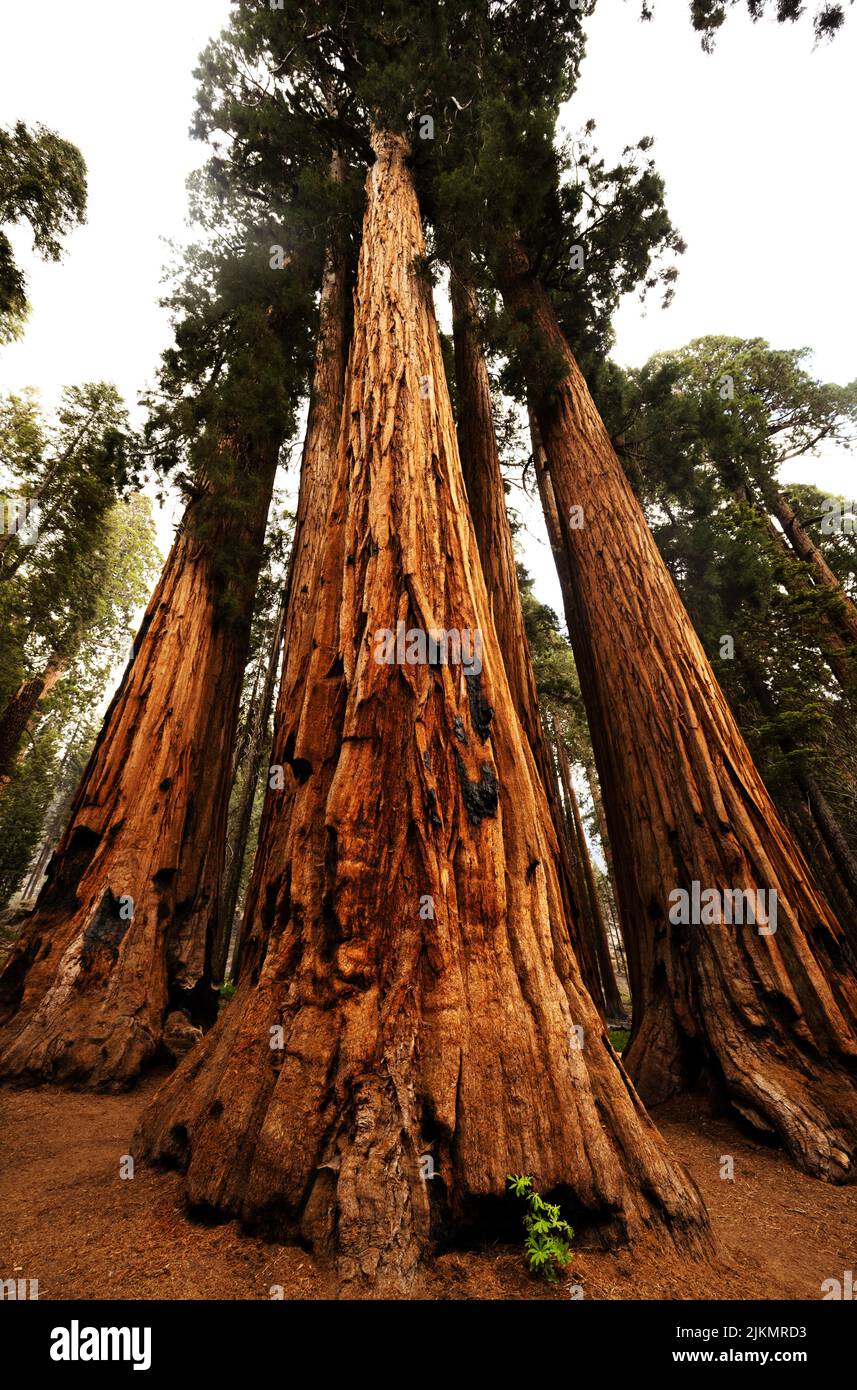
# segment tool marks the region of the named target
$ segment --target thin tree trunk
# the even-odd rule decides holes
[[[608,874],[612,876],[613,872],[612,854],[600,786],[598,782],[596,767],[588,760],[584,769],[594,808],[599,838],[603,851]]]
[[[256,858],[244,910],[244,923],[232,964],[232,978],[239,980],[247,927],[255,912],[254,885],[265,876],[259,855],[279,852],[278,827],[282,828],[284,789],[278,787],[277,774],[288,768],[299,779],[304,776],[305,763],[298,748],[299,741],[314,736],[302,723],[302,705],[307,676],[314,651],[313,627],[317,611],[324,600],[324,578],[317,564],[324,544],[330,500],[336,477],[336,462],[345,387],[348,257],[344,240],[334,235],[326,253],[309,412],[302,456],[298,503],[285,594],[284,660],[274,722],[271,769],[274,775],[267,792],[261,820]],[[333,151],[330,175],[334,183],[343,180],[344,164],[339,150]]]
[[[608,1018],[615,1019],[623,1018],[625,1013],[619,993],[609,949],[606,929],[597,892],[592,865],[577,798],[573,785],[567,753],[561,732],[558,732],[556,741],[563,787],[571,815],[578,855],[585,881],[590,920],[597,953]]]
[[[841,688],[853,705],[857,705],[857,649],[847,632],[835,622],[832,613],[823,611],[815,615],[819,644],[823,658]],[[787,541],[783,531],[775,526],[764,506],[755,497],[746,484],[735,490],[737,502],[751,507],[766,525],[767,533],[778,552],[786,557],[789,563],[783,574],[783,582],[789,592],[798,596],[810,596],[816,591],[816,585],[803,568],[794,565],[795,551]]]
[[[0,1074],[102,1087],[129,1085],[158,1050],[165,1016],[171,1008],[186,1007],[201,1021],[210,1020],[217,1006],[208,970],[224,851],[228,787],[239,697],[249,638],[249,622],[280,445],[279,437],[233,448],[247,505],[238,516],[209,492],[191,502],[137,636],[132,655],[74,799],[67,827],[50,865],[47,882],[0,978]],[[204,542],[195,534],[201,508],[206,516]],[[226,579],[216,563],[226,554],[232,569]],[[223,615],[229,603],[239,618]]]
[[[618,898],[612,852],[601,790],[595,766],[590,760],[585,763],[585,772],[595,811],[599,840],[604,854],[607,882],[607,898],[612,897],[613,904],[618,904]],[[627,976],[628,968],[625,949],[621,929],[621,923],[611,909],[610,915],[614,928],[614,941],[617,959],[622,970]]]
[[[647,1100],[664,1100],[707,1072],[741,1113],[778,1134],[797,1165],[830,1181],[851,1181],[857,1176],[857,1030],[857,991],[843,933],[765,789],[636,501],[544,290],[532,274],[519,240],[499,270],[505,303],[543,350],[530,356],[534,404],[551,471],[574,593],[567,619],[588,714],[614,855],[632,977],[634,1028],[627,1064]],[[777,930],[771,933],[772,898],[764,899],[760,926],[730,927],[722,910],[714,924],[680,925],[676,892],[693,892],[726,891],[776,892]],[[567,374],[558,382],[540,376],[547,354],[563,357]]]
[[[227,958],[233,938],[233,929],[252,816],[273,699],[281,653],[285,616],[285,598],[279,610],[270,646],[264,681],[258,698],[254,698],[246,747],[242,759],[243,779],[235,821],[231,860],[225,872],[219,910],[218,930],[213,953],[212,975],[215,982],[222,982],[225,977]],[[233,960],[240,944],[236,938],[232,954]]]
[[[566,615],[574,610],[574,593],[571,569],[568,562],[550,468],[550,461],[545,450],[533,405],[531,400],[528,404],[528,414],[534,465],[538,489],[550,545],[554,560]]]
[[[792,767],[792,776],[797,790],[804,798],[814,821],[835,864],[837,872],[846,888],[850,899],[849,915],[844,919],[846,933],[857,950],[857,861],[839,825],[831,806],[816,778],[806,768]],[[763,714],[769,719],[776,719],[778,712],[776,702],[755,659],[743,644],[736,644],[736,653],[743,669],[749,690]],[[795,743],[783,733],[778,740],[782,750],[787,756],[795,754]]]
[[[559,738],[555,725],[551,726],[550,749],[556,770],[556,799],[561,819],[560,831],[573,890],[573,901],[575,905],[577,935],[587,943],[589,952],[598,969],[599,954],[596,943],[597,931],[593,919],[588,885],[582,862],[577,832],[568,797],[564,793],[564,780],[561,770],[559,750]],[[600,972],[594,997],[606,1018],[608,1010]]]
[[[73,781],[68,775],[69,766],[71,761],[71,746],[80,729],[79,723],[72,734],[56,776],[57,792],[49,808],[43,840],[36,858],[26,878],[22,893],[22,902],[28,904],[33,902],[49,861],[66,822],[70,795],[74,789]]]
[[[773,514],[779,522],[794,553],[798,558],[811,566],[813,577],[818,584],[835,595],[838,601],[834,609],[836,619],[848,636],[851,642],[857,642],[857,607],[848,595],[818,548],[804,529],[797,514],[782,493],[774,493],[766,501]]]
[[[528,416],[535,473],[549,541],[553,555],[566,615],[573,611],[573,588],[571,571],[565,549],[557,504],[550,471],[550,462],[544,447],[532,402],[528,402]],[[598,818],[599,834],[603,845],[608,874],[615,897],[618,892],[612,866],[612,858],[601,796],[595,782],[594,769],[587,767],[587,774]],[[627,963],[621,943],[621,933],[617,932],[617,944],[622,956],[623,967],[627,974]]]
[[[403,137],[375,134],[336,476],[318,567],[310,665],[294,697],[289,780],[257,854],[243,963],[235,997],[201,1047],[160,1090],[141,1118],[135,1151],[183,1165],[187,1198],[337,1255],[340,1280],[355,1292],[407,1285],[431,1239],[489,1223],[510,1171],[532,1172],[541,1191],[564,1189],[605,1238],[654,1228],[696,1248],[708,1246],[703,1208],[625,1079],[571,953],[554,864],[549,810],[521,734],[493,627],[465,495],[430,288],[418,269],[425,245]],[[424,632],[452,626],[482,633],[482,669],[379,662],[379,635],[399,622]],[[291,692],[297,652],[287,644],[284,689]],[[583,1029],[584,1049],[569,1045],[575,1024]]]
[[[463,475],[492,617],[513,700],[549,804],[556,833],[560,883],[566,899],[566,918],[576,934],[572,942],[587,989],[599,1006],[606,1006],[593,937],[587,931],[586,899],[576,891],[557,795],[555,772],[546,743],[524,619],[491,404],[490,380],[478,333],[478,300],[466,266],[459,261],[453,268],[450,280],[458,412],[458,441]]]
[[[55,652],[50,658],[42,674],[23,682],[0,717],[0,787],[9,781],[11,770],[17,756],[21,739],[33,719],[39,704],[51,691],[66,669],[67,663],[64,657]]]

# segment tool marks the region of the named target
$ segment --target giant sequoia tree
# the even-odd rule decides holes
[[[285,798],[266,812],[251,897],[248,939],[236,997],[203,1045],[163,1087],[141,1119],[137,1150],[183,1164],[189,1200],[277,1227],[337,1256],[340,1278],[355,1287],[406,1283],[430,1242],[480,1219],[480,1200],[498,1195],[512,1169],[532,1170],[546,1189],[564,1188],[580,1212],[615,1237],[654,1227],[681,1241],[702,1239],[703,1220],[697,1195],[673,1164],[624,1077],[581,980],[563,920],[547,805],[525,747],[494,632],[467,505],[429,286],[419,273],[424,241],[403,136],[381,132],[374,141],[334,488],[318,555],[310,660],[290,716],[296,725]],[[378,635],[400,621],[427,632],[450,626],[482,633],[482,669],[378,662]],[[432,1155],[436,1176],[427,1180],[424,1155]]]
[[[513,240],[500,270],[504,296],[517,321],[539,339],[531,360],[531,391],[548,458],[573,585],[574,607],[567,613],[602,785],[631,962],[635,1015],[628,1065],[648,1099],[662,1099],[709,1070],[743,1114],[780,1135],[793,1157],[808,1170],[833,1179],[852,1179],[857,1130],[857,1095],[852,1080],[857,1047],[857,996],[840,926],[813,883],[800,852],[773,807],[642,515],[546,294],[531,272],[523,246]],[[693,892],[694,883],[707,890],[777,893],[778,915],[776,934],[725,926],[725,915],[678,927],[669,919],[672,892]],[[548,348],[563,362],[559,381],[542,366]]]
[[[76,796],[35,911],[20,935],[0,982],[0,1072],[101,1086],[128,1084],[157,1052],[168,1009],[184,1006],[205,1022],[215,1011],[209,960],[222,868],[232,750],[253,598],[280,447],[296,407],[306,338],[303,282],[260,275],[258,248],[250,247],[250,270],[230,254],[208,280],[192,272],[181,292],[177,350],[166,358],[163,389],[172,396],[169,435],[188,432],[188,506]]]
[[[827,573],[839,570],[850,585],[857,560],[857,548],[844,505],[807,486],[787,487],[777,476],[783,461],[808,457],[823,440],[848,446],[853,436],[854,390],[815,382],[802,365],[805,354],[771,349],[762,341],[719,337],[697,340],[677,352],[659,354],[638,371],[623,372],[612,364],[600,374],[598,398],[632,486],[643,501],[653,532],[769,789],[819,874],[846,931],[852,931],[857,910],[857,831],[853,811],[853,770],[841,744],[853,737],[853,701],[856,670],[847,627],[847,585],[816,577],[816,566],[796,553],[772,518],[781,502],[800,514]]]
[[[471,237],[482,244],[508,311],[508,343],[517,355],[547,454],[570,582],[569,624],[592,734],[616,865],[618,891],[632,958],[635,1022],[628,1062],[646,1097],[659,1100],[707,1073],[744,1116],[779,1135],[801,1167],[834,1180],[852,1180],[857,1128],[855,983],[843,933],[761,781],[635,500],[568,342],[569,295],[548,292],[539,271],[568,252],[555,242],[563,197],[550,177],[552,151],[545,107],[568,93],[577,51],[562,32],[541,33],[538,73],[495,91],[495,82],[508,73],[508,54],[492,45],[494,15],[484,17],[483,98],[474,89],[468,170],[443,189],[450,226],[471,224]],[[777,932],[730,928],[723,909],[688,925],[669,919],[675,894],[705,891],[724,904],[726,893],[774,893],[778,907]],[[495,24],[514,26],[512,5]]]
[[[586,909],[586,891],[575,871],[565,838],[557,794],[556,772],[545,738],[525,626],[493,414],[488,368],[480,339],[478,297],[465,258],[460,257],[451,275],[451,291],[459,449],[466,490],[496,635],[502,653],[513,701],[549,803],[557,836],[557,854],[560,882],[567,899],[569,925],[575,933],[573,945],[585,982],[594,999],[610,1007],[590,917]]]

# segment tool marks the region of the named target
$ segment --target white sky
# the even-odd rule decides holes
[[[708,333],[764,336],[778,347],[811,346],[818,374],[843,383],[857,376],[854,176],[852,140],[857,112],[857,22],[849,22],[836,42],[814,51],[809,26],[754,25],[738,10],[722,29],[714,56],[704,55],[688,20],[686,0],[659,0],[655,23],[639,24],[637,0],[601,0],[593,20],[581,87],[568,114],[569,129],[595,118],[597,143],[610,158],[644,134],[652,134],[673,220],[688,242],[673,306],[664,313],[654,300],[645,312],[632,297],[617,318],[616,358],[627,366],[641,364],[651,353]],[[14,239],[29,279],[33,309],[24,340],[0,350],[0,391],[38,385],[50,403],[64,383],[112,379],[131,404],[152,377],[160,350],[170,339],[165,313],[157,305],[166,250],[162,238],[184,238],[185,176],[204,159],[204,149],[187,137],[194,96],[192,72],[198,52],[229,16],[228,0],[30,0],[0,0],[0,124],[43,122],[80,146],[90,169],[89,223],[71,235],[63,263],[45,266],[32,257],[25,234]],[[857,493],[854,461],[840,454],[791,467],[789,474],[851,496]],[[535,519],[525,556],[542,597],[560,607],[551,563]]]

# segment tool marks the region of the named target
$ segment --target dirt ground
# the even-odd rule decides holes
[[[120,1161],[127,1152],[137,1115],[156,1082],[124,1095],[92,1095],[49,1088],[0,1090],[0,1278],[38,1279],[41,1299],[262,1299],[279,1287],[287,1300],[332,1297],[328,1276],[305,1251],[244,1235],[235,1222],[213,1225],[190,1220],[182,1209],[179,1175],[139,1167],[133,1179],[120,1179]],[[497,1245],[479,1253],[455,1252],[438,1258],[412,1295],[432,1299],[569,1299],[571,1282],[589,1299],[819,1299],[821,1281],[857,1267],[857,1188],[833,1188],[794,1171],[780,1152],[758,1145],[725,1119],[708,1117],[688,1100],[662,1108],[654,1117],[704,1193],[722,1254],[718,1264],[693,1264],[659,1248],[606,1253],[577,1250],[567,1280],[550,1287],[529,1277],[519,1248]],[[734,1158],[734,1182],[720,1178],[721,1156]]]

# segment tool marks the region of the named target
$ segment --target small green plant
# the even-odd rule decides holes
[[[609,1028],[609,1035],[611,1043],[617,1053],[622,1054],[627,1046],[629,1037],[629,1030],[626,1028]]]
[[[525,1254],[531,1272],[552,1282],[564,1272],[572,1256],[570,1244],[574,1234],[570,1225],[560,1218],[560,1206],[545,1202],[532,1185],[532,1177],[525,1175],[508,1175],[509,1188],[526,1203],[527,1209],[523,1217],[526,1234],[525,1243]]]

